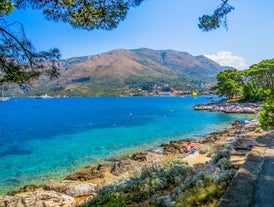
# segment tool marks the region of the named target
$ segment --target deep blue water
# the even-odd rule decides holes
[[[230,122],[237,119],[248,119],[254,117],[250,115],[229,114],[200,111],[195,111],[191,108],[194,104],[207,102],[206,97],[126,97],[72,98],[32,99],[22,98],[12,99],[7,102],[0,102],[0,195],[21,186],[33,183],[42,183],[49,179],[55,179],[62,178],[70,172],[86,164],[101,162],[104,159],[146,149],[171,140],[195,137],[228,127]]]

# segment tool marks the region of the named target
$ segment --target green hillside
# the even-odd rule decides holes
[[[150,95],[164,92],[167,93],[175,90],[179,91],[206,90],[211,84],[215,82],[215,75],[224,68],[211,60],[203,56],[193,56],[188,53],[171,50],[154,50],[142,48],[141,49],[127,50],[120,49],[92,56],[76,57],[60,61],[59,64],[61,69],[59,78],[54,80],[42,79],[32,87],[28,94],[33,95],[40,95],[46,93],[50,95],[61,96],[91,96],[114,95]]]

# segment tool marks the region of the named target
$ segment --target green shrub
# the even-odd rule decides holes
[[[232,166],[229,158],[225,157],[224,157],[220,159],[219,159],[216,164],[216,167],[219,167],[221,170],[230,169]]]
[[[175,165],[189,166],[188,162],[182,159],[177,159],[173,161],[168,163],[167,163],[166,167],[167,166],[166,168],[169,168]]]
[[[131,178],[131,179],[124,182],[120,184],[116,187],[115,191],[126,193],[134,192],[142,190],[141,189],[141,187],[143,183],[142,183],[140,179],[135,178]],[[104,186],[103,190],[105,188]]]
[[[164,177],[158,177],[154,176],[156,177],[152,177],[150,181],[152,190],[156,190],[154,191],[161,190],[167,188],[168,184],[167,179]]]
[[[230,156],[230,149],[228,149],[223,147],[219,149],[213,156],[213,162],[216,164],[219,160],[223,158],[227,158],[227,160]]]
[[[262,133],[263,131],[263,129],[261,127],[257,126],[255,130],[256,133]]]
[[[225,191],[227,186],[225,183],[215,183],[212,177],[206,174],[202,173],[199,173],[192,177],[186,179],[185,183],[174,191],[173,194],[172,198],[176,200],[176,207],[182,207],[205,206],[215,206]],[[175,196],[175,193],[177,193],[177,196]]]
[[[174,207],[175,205],[175,201],[168,195],[164,195],[166,196],[154,196],[153,199],[152,203],[154,206],[161,207]]]
[[[151,196],[146,192],[134,192],[127,194],[117,193],[109,194],[99,195],[92,200],[88,203],[83,205],[83,207],[124,207],[132,204],[139,203],[149,198]]]
[[[225,183],[227,185],[229,184],[237,171],[236,169],[228,169],[230,170],[225,170],[220,173],[214,180],[214,182],[218,184],[221,183]]]
[[[167,189],[170,187],[179,186],[185,181],[187,177],[192,171],[190,167],[185,165],[185,162],[176,160],[177,161],[166,163],[155,162],[150,164],[145,165],[135,177],[129,178],[126,180],[120,180],[113,183],[102,188],[99,193],[97,197],[93,199],[90,203],[86,204],[86,206],[122,206],[120,207],[131,205],[142,202],[148,199],[152,199],[153,195],[156,199],[155,202],[161,200],[165,200],[165,202],[162,202],[164,207],[169,207],[172,202],[174,203],[176,201],[165,197],[160,197],[158,198],[154,196],[158,193],[162,194],[163,190]]]
[[[149,198],[150,197],[150,193],[149,192],[139,191],[141,192],[136,192],[128,194],[125,198],[127,198],[124,200],[126,200],[128,204],[137,203],[139,203]]]
[[[191,188],[189,188],[177,199],[175,207],[191,207],[198,206],[196,207],[207,206],[211,206],[209,205],[215,206],[225,191],[226,188],[225,188],[223,184],[216,184],[213,182],[208,183],[206,182],[204,186],[194,186]]]
[[[110,207],[124,207],[126,206],[123,199],[122,200],[120,196],[116,196],[112,194],[106,194],[102,196],[98,196],[92,200],[92,201],[88,203],[83,205],[83,207],[95,207],[99,206]]]
[[[259,115],[259,120],[261,128],[266,129],[270,129],[274,128],[274,96],[273,94],[269,94],[269,95],[266,99],[262,106],[262,109]],[[274,93],[273,90],[272,93]]]
[[[192,188],[196,186],[203,187],[207,185],[213,181],[212,177],[204,173],[198,173],[191,177],[191,176],[187,178],[183,184],[179,186],[174,189],[171,195],[171,197],[175,200],[181,195],[188,189]]]
[[[173,165],[170,169],[166,171],[165,176],[167,179],[168,183],[172,184],[176,186],[178,186],[182,184],[187,177],[192,171],[190,167],[188,166],[183,165],[179,165],[175,164],[177,165]]]
[[[147,177],[151,177],[155,176],[155,175],[159,177],[164,176],[164,172],[165,170],[163,164],[160,162],[154,162],[152,163],[146,164],[141,170],[140,177],[139,179],[143,180],[147,178]]]

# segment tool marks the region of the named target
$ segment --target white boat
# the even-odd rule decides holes
[[[40,98],[46,99],[51,98],[53,97],[46,95],[48,94],[43,94],[45,95],[41,95]]]
[[[9,100],[11,98],[7,97],[0,97],[0,101],[5,102]]]
[[[2,88],[0,100],[1,102],[5,102],[9,100],[11,98],[7,97],[4,97],[4,85],[3,83]]]

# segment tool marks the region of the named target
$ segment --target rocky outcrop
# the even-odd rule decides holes
[[[204,110],[217,112],[234,113],[258,113],[260,109],[260,105],[259,104],[249,103],[235,103],[217,102],[219,103],[214,103],[200,104],[193,106],[194,110]]]
[[[91,165],[92,166],[87,166],[83,167],[67,176],[65,179],[66,180],[74,180],[83,181],[92,180],[98,178],[104,178],[105,176],[106,167],[107,169],[109,166],[109,164],[101,165],[103,164],[96,166],[98,167]]]
[[[142,162],[147,161],[147,157],[148,153],[144,152],[137,152],[139,153],[134,153],[131,158],[133,160]]]
[[[21,193],[14,196],[8,196],[0,197],[0,206],[3,207],[75,207],[76,205],[75,199],[67,195],[53,191],[37,190],[38,191]]]
[[[97,185],[92,183],[84,182],[80,181],[64,180],[59,181],[51,180],[49,182],[44,185],[44,189],[47,190],[51,190],[68,195],[72,197],[84,196],[88,195],[92,195],[96,194],[96,190]]]
[[[177,140],[175,141],[170,141],[170,143],[166,144],[162,144],[161,147],[163,147],[164,151],[164,154],[171,154],[184,153],[187,142],[187,140]]]
[[[71,207],[76,206],[81,203],[85,202],[93,198],[97,193],[97,186],[96,184],[80,181],[68,180],[54,181],[56,180],[51,180],[43,186],[36,186],[34,185],[26,186],[17,191],[10,194],[14,196],[8,196],[0,197],[0,206],[3,207],[56,207],[60,206],[65,207]]]
[[[8,194],[12,196],[20,193],[27,192],[33,192],[39,189],[43,189],[43,186],[41,185],[27,185],[23,187],[16,191],[13,191],[9,193]]]
[[[132,171],[133,170],[137,167],[141,165],[137,163],[132,160],[128,159],[125,160],[121,160],[120,162],[114,163],[114,164],[110,172],[115,175],[117,176],[121,175],[126,172]]]

